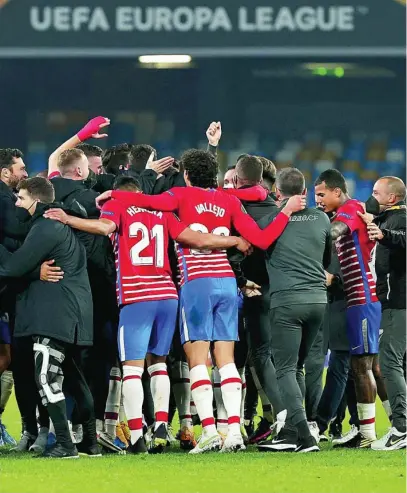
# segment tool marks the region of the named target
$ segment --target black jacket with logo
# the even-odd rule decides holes
[[[22,246],[13,254],[7,251],[4,246],[0,246],[0,277],[9,277],[20,278],[29,274],[41,265],[45,260],[54,259],[56,264],[65,272],[62,280],[56,283],[42,281],[38,278],[28,283],[24,289],[17,296],[15,330],[14,335],[18,337],[40,335],[56,339],[68,343],[82,345],[92,345],[93,337],[92,296],[87,271],[87,262],[85,249],[71,228],[61,223],[44,218],[43,213],[51,206],[43,204],[37,204],[37,208],[32,220],[31,228]]]
[[[382,309],[390,308],[397,309],[406,309],[406,206],[404,202],[400,202],[394,206],[382,212],[376,217],[375,222],[383,232],[384,238],[377,242],[375,267],[377,276],[376,289],[377,295],[382,305]]]

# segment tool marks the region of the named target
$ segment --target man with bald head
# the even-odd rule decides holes
[[[405,203],[406,193],[406,186],[400,178],[388,176],[380,179],[375,183],[372,196],[367,202],[367,209],[370,206],[380,212],[372,223],[368,224],[369,238],[377,241],[375,264],[377,278],[376,287],[377,295],[382,305],[381,335],[379,354],[381,368],[388,394],[392,413],[392,427],[386,435],[372,444],[372,450],[395,450],[406,447],[406,388],[403,369],[403,360],[406,349],[406,207]]]

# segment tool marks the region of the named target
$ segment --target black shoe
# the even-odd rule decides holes
[[[362,433],[358,432],[354,437],[342,443],[335,443],[334,446],[336,448],[354,448],[356,449],[371,448],[371,444],[376,440],[373,439],[364,437]],[[342,440],[347,436],[345,434],[345,436]]]
[[[78,459],[79,455],[76,446],[66,447],[61,444],[57,443],[45,451],[42,455],[37,457],[44,458],[67,459]]]
[[[154,432],[152,438],[149,448],[149,453],[154,454],[158,454],[163,453],[167,444],[167,440],[168,436],[166,424],[162,423]]]
[[[337,421],[336,417],[335,419],[331,421],[329,428],[329,436],[333,439],[340,439],[342,436],[342,423]]]
[[[126,453],[135,455],[142,454],[147,454],[148,452],[144,438],[145,437],[140,437],[135,444],[131,445],[126,449]]]
[[[262,451],[281,452],[288,452],[295,451],[297,447],[298,438],[297,433],[287,429],[283,428],[277,436],[271,440],[267,440],[263,442],[258,445],[258,450],[264,452]]]
[[[295,452],[301,453],[316,452],[320,451],[315,439],[313,436],[311,436],[305,439],[300,439],[299,438],[297,447],[295,450]]]
[[[82,442],[76,445],[79,455],[85,455],[91,457],[102,457],[102,450],[100,446],[96,443],[94,444],[90,444],[83,441]]]
[[[261,442],[266,440],[272,433],[272,431],[270,427],[272,425],[266,419],[262,418],[261,419],[255,431],[250,435],[249,436],[249,444],[258,444]]]

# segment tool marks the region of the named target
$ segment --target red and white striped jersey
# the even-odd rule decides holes
[[[259,248],[266,249],[279,237],[288,223],[289,218],[281,211],[272,222],[263,231],[246,212],[244,208],[237,198],[226,193],[222,190],[207,189],[192,187],[176,187],[160,195],[148,195],[117,190],[113,191],[111,197],[125,204],[151,209],[166,211],[177,211],[182,222],[194,231],[229,236],[232,227],[251,243]],[[225,251],[213,250],[196,250],[177,244],[178,264],[181,274],[181,285],[195,279],[207,277],[215,278],[224,277],[235,277],[228,261]]]
[[[111,200],[104,205],[100,217],[115,222],[117,229],[113,236],[113,241],[117,276],[116,287],[118,304],[123,305],[138,302],[163,300],[168,299],[178,299],[177,290],[172,280],[170,264],[168,256],[168,247],[169,235],[175,239],[187,228],[172,213],[154,212],[132,206],[127,206],[118,201]]]
[[[336,247],[343,277],[344,289],[348,307],[370,303],[379,301],[376,294],[376,279],[374,267],[375,262],[374,258],[375,246],[375,242],[370,241],[368,235],[366,225],[361,218],[357,215],[357,211],[364,212],[362,207],[357,200],[348,200],[344,205],[339,208],[333,221],[340,221],[344,223],[349,227],[350,233],[339,238],[336,242]]]

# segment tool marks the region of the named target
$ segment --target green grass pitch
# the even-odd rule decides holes
[[[155,493],[311,493],[406,493],[406,478],[405,451],[389,452],[375,452],[370,450],[346,451],[333,450],[329,444],[322,446],[322,451],[316,454],[260,453],[253,447],[247,452],[233,455],[213,454],[191,457],[174,447],[162,456],[109,456],[101,458],[83,458],[71,461],[57,461],[31,458],[24,454],[17,456],[0,452],[0,493],[136,493],[140,492]],[[4,420],[13,436],[19,436],[20,428],[19,415],[13,398],[4,414]],[[377,408],[378,415],[377,429],[380,436],[386,431],[389,423],[379,402]]]

